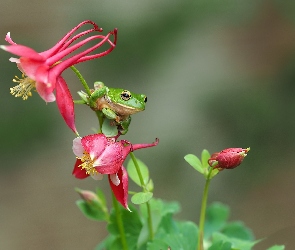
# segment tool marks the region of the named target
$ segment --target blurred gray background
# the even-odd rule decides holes
[[[6,44],[4,37],[9,30],[15,42],[43,51],[51,47],[67,32],[81,21],[91,19],[104,28],[105,34],[114,28],[118,28],[118,46],[109,56],[77,66],[88,82],[103,81],[107,86],[125,88],[148,96],[146,110],[134,116],[128,134],[122,137],[135,143],[153,142],[156,136],[160,138],[160,143],[157,147],[135,152],[148,165],[155,184],[155,196],[167,200],[179,200],[182,206],[178,219],[198,221],[204,178],[193,170],[182,158],[189,153],[199,155],[204,147],[212,153],[228,147],[251,147],[251,151],[242,165],[234,170],[222,172],[211,184],[209,202],[220,201],[231,206],[231,220],[241,220],[252,229],[257,238],[268,238],[254,249],[264,249],[274,243],[286,244],[288,250],[295,245],[294,233],[295,229],[294,165],[295,135],[295,2],[290,0],[282,1],[259,0],[241,1],[154,0],[148,1],[132,0],[120,1],[84,0],[70,1],[2,0],[0,11],[0,44]],[[45,104],[35,92],[26,102],[9,94],[14,75],[21,76],[15,65],[9,62],[10,54],[2,51],[0,56],[1,66],[1,112],[0,219],[0,250],[93,249],[106,235],[105,224],[86,220],[74,204],[78,197],[74,187],[93,190],[99,186],[106,192],[109,202],[111,194],[107,178],[97,183],[91,179],[76,180],[71,174],[75,158],[71,149],[74,134],[64,124],[55,103]],[[76,124],[81,136],[90,134],[97,123],[94,114],[85,107],[76,107]],[[82,87],[71,71],[63,73],[75,98]],[[130,183],[130,189],[136,188]]]

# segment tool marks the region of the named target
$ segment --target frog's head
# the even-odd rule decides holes
[[[147,101],[147,99],[146,95],[142,94],[138,94],[122,89],[115,89],[109,88],[107,95],[113,104],[115,104],[125,111],[130,114],[132,114],[136,113],[145,109],[145,105]]]

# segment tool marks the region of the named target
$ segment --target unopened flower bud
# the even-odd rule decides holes
[[[250,148],[245,149],[241,148],[229,148],[221,151],[217,153],[212,154],[208,161],[209,165],[215,169],[216,168],[220,171],[224,169],[231,169],[235,168],[240,165],[250,149]]]
[[[94,192],[86,190],[76,189],[77,193],[78,192],[82,199],[88,202],[98,201],[98,197],[97,196]]]

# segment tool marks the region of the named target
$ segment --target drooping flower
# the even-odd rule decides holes
[[[235,168],[241,164],[243,160],[247,155],[247,154],[250,149],[250,148],[245,149],[241,148],[228,148],[216,153],[212,154],[208,161],[209,165],[215,169],[216,168],[220,171],[224,169],[231,169]]]
[[[158,145],[158,138],[155,142],[148,144],[132,144],[127,140],[116,141],[116,138],[109,138],[102,134],[92,134],[94,135],[89,135],[82,138],[75,138],[73,142],[73,151],[77,158],[73,171],[74,176],[79,179],[83,179],[91,176],[95,179],[101,179],[103,174],[107,174],[111,188],[117,200],[128,210],[127,198],[128,196],[128,177],[127,172],[123,165],[124,161],[130,152],[143,148],[152,147]]]
[[[48,50],[39,53],[32,49],[26,46],[16,44],[11,38],[8,32],[5,39],[10,45],[4,45],[0,46],[4,50],[21,57],[19,58],[10,58],[10,61],[16,63],[19,69],[22,73],[22,78],[16,77],[13,81],[19,84],[10,89],[12,96],[21,97],[25,100],[32,95],[32,90],[36,89],[39,95],[47,102],[52,102],[56,100],[60,112],[68,126],[76,133],[74,118],[74,106],[71,94],[65,81],[61,75],[63,71],[72,66],[79,63],[104,56],[110,53],[116,47],[117,33],[117,28],[110,32],[106,36],[94,34],[78,42],[78,39],[92,32],[102,32],[102,29],[97,26],[97,24],[89,20],[86,20],[75,27],[70,31],[56,44]],[[101,52],[94,54],[91,53],[106,43],[110,44],[110,48]],[[92,28],[81,32],[75,35],[73,34],[86,24],[92,24]],[[77,52],[81,47],[88,44],[96,39],[98,42],[82,51]],[[114,36],[113,42],[110,40],[111,36]],[[56,92],[56,97],[53,93],[54,89]]]

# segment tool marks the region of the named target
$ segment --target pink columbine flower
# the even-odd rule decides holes
[[[90,176],[97,180],[101,179],[103,174],[107,174],[111,188],[117,200],[128,210],[127,196],[128,198],[128,177],[127,172],[123,165],[124,161],[130,152],[143,148],[152,147],[158,145],[158,138],[155,142],[148,144],[132,144],[127,140],[116,141],[116,138],[109,138],[102,134],[92,134],[94,135],[89,135],[82,138],[79,137],[74,139],[73,144],[73,151],[77,158],[73,171],[74,176],[79,179],[83,179]]]
[[[0,46],[4,50],[21,57],[19,58],[10,58],[10,61],[16,63],[19,69],[23,74],[22,78],[16,77],[13,81],[18,83],[18,85],[10,89],[12,96],[21,97],[25,100],[32,95],[32,90],[36,89],[39,95],[47,102],[52,102],[56,100],[60,112],[68,126],[76,133],[74,118],[74,106],[71,94],[65,81],[61,76],[62,72],[66,69],[76,64],[89,60],[101,57],[110,53],[116,47],[117,33],[117,28],[106,35],[94,34],[85,38],[84,36],[90,33],[99,32],[103,30],[97,26],[97,24],[89,20],[86,20],[75,27],[70,31],[56,44],[48,50],[39,53],[32,49],[26,46],[16,44],[11,38],[8,32],[5,39],[10,45],[4,45]],[[106,43],[110,44],[110,48],[101,52],[94,54],[91,53]],[[82,26],[89,24],[93,26],[91,29],[85,30],[75,35],[73,34],[82,27]],[[98,42],[82,51],[76,51],[81,47],[95,40]],[[77,39],[84,37],[84,39],[78,42]],[[110,40],[111,36],[114,36],[113,42]],[[54,89],[56,92],[56,97],[53,93]]]
[[[250,148],[245,149],[241,148],[229,148],[221,151],[217,153],[212,154],[208,161],[209,165],[214,168],[216,168],[220,171],[224,169],[231,169],[235,168],[241,164],[243,160],[247,155],[247,154],[250,149]]]

